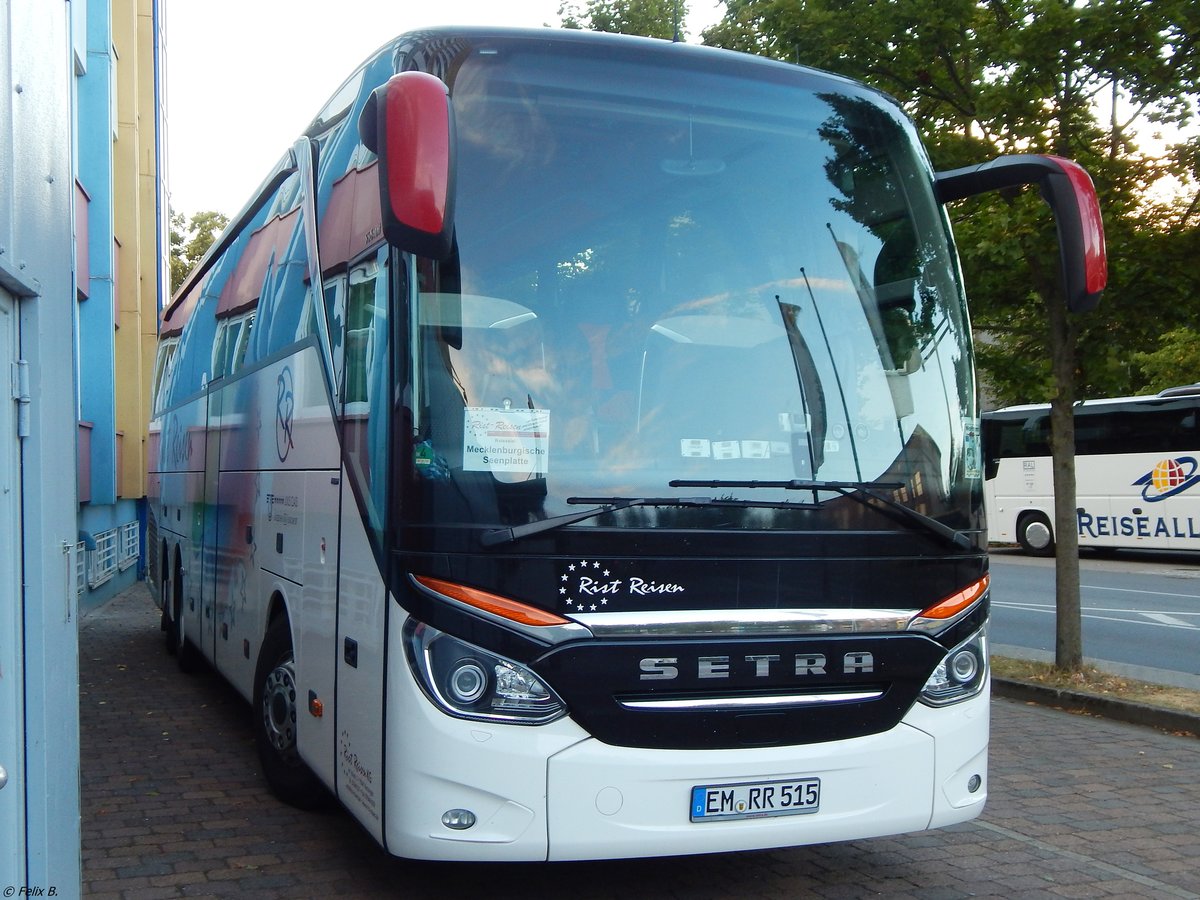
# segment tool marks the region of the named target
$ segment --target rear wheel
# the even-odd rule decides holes
[[[1017,540],[1024,552],[1031,555],[1045,557],[1053,555],[1055,545],[1052,528],[1049,519],[1042,512],[1032,512],[1024,514],[1019,520],[1017,527]]]
[[[297,749],[297,717],[299,705],[289,622],[285,616],[279,616],[271,623],[260,651],[256,669],[253,710],[256,742],[265,778],[276,796],[294,806],[305,809],[319,808],[327,802],[328,794],[315,775],[302,760]]]
[[[168,576],[167,556],[165,547],[162,556],[162,563],[159,570],[159,595],[158,599],[161,611],[160,622],[160,628],[164,634],[164,642],[168,653],[174,655],[176,651],[175,637],[172,616],[172,583]]]
[[[198,649],[187,639],[183,621],[184,585],[184,572],[177,560],[171,582],[171,620],[168,635],[180,670],[189,675],[199,668],[201,657]]]

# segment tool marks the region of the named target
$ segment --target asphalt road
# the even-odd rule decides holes
[[[1080,558],[1081,600],[1085,657],[1138,678],[1200,688],[1200,554],[1127,551],[1108,559],[1085,555]],[[1014,551],[1000,550],[991,554],[992,590],[992,618],[990,635],[994,652],[1052,659],[1055,639],[1055,583],[1054,560],[1028,557]]]

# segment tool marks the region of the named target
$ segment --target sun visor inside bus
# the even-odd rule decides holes
[[[379,157],[379,175],[383,231],[389,242],[403,250],[442,261],[451,255],[453,244],[454,173],[454,126],[452,109],[445,84],[435,76],[420,72],[405,72],[394,76],[370,95],[359,120],[359,132],[364,144]]]

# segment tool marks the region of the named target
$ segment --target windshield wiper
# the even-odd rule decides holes
[[[575,523],[606,513],[635,506],[652,505],[659,501],[655,498],[617,498],[594,500],[572,497],[567,500],[568,504],[591,502],[603,504],[593,508],[552,517],[508,528],[495,529],[484,532],[480,539],[482,544],[489,547],[505,543],[511,543],[529,536]],[[670,502],[686,505],[689,498],[678,498]]]
[[[828,491],[852,498],[867,507],[877,509],[870,501],[874,500],[899,513],[960,549],[971,549],[972,542],[966,533],[954,529],[935,519],[905,505],[892,497],[876,492],[880,490],[894,490],[904,487],[902,482],[820,481],[793,479],[784,481],[684,480],[672,480],[668,486],[694,488],[768,488],[819,492]]]
[[[569,504],[598,504],[591,508],[507,528],[492,529],[483,533],[480,538],[482,545],[488,547],[515,542],[523,538],[573,524],[606,513],[637,506],[768,508],[802,508],[802,504],[782,502],[763,502],[751,500],[738,500],[698,496],[694,497],[649,497],[637,498],[615,497],[570,497],[565,501]]]

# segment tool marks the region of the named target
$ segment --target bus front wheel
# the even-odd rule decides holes
[[[1042,512],[1031,512],[1024,515],[1020,518],[1017,529],[1017,540],[1024,552],[1030,555],[1046,557],[1054,555],[1054,542],[1053,531],[1049,520]]]
[[[269,626],[257,661],[253,709],[256,743],[265,778],[276,796],[288,804],[304,809],[314,809],[325,805],[328,795],[316,776],[301,759],[297,746],[298,689],[296,685],[294,657],[289,622],[286,616],[279,616]]]

